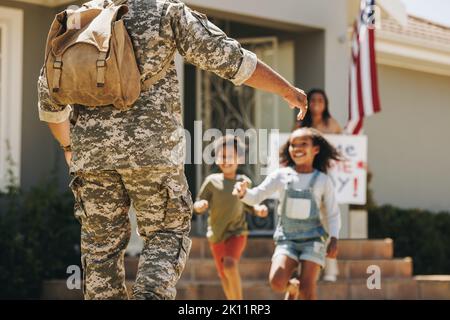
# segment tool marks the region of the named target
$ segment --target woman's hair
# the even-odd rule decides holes
[[[313,163],[313,167],[318,170],[322,172],[327,173],[329,168],[331,164],[331,160],[339,161],[343,159],[340,154],[334,146],[329,143],[319,131],[313,128],[299,128],[294,131],[291,135],[297,131],[301,130],[306,133],[306,136],[310,137],[312,141],[314,146],[319,146],[320,148],[319,153],[315,157]],[[288,140],[280,149],[280,164],[287,166],[295,166],[295,163],[291,157],[289,152],[290,142],[290,136]]]
[[[310,90],[307,94],[308,107],[308,111],[306,113],[304,118],[299,124],[300,127],[312,127],[312,117],[311,112],[309,108],[309,106],[311,99],[314,94],[321,94],[324,100],[324,110],[322,114],[322,118],[326,126],[327,125],[328,125],[329,120],[331,117],[329,110],[329,101],[327,96],[324,90],[315,88]]]

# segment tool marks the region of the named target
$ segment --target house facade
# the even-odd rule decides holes
[[[450,160],[449,142],[450,125],[450,28],[408,16],[401,1],[378,1],[382,28],[376,31],[377,60],[382,112],[369,118],[365,123],[364,133],[368,136],[369,166],[374,178],[370,186],[379,205],[387,203],[406,208],[421,208],[436,211],[450,209],[450,171],[446,167]],[[329,96],[331,113],[344,127],[348,114],[348,76],[350,27],[357,11],[359,1],[299,0],[262,1],[258,0],[185,0],[193,8],[207,13],[210,19],[276,69],[290,81],[307,90],[314,87],[324,88]],[[67,186],[67,169],[58,145],[52,138],[46,125],[38,120],[36,82],[43,59],[46,36],[54,15],[69,5],[83,3],[63,0],[0,0],[0,77],[0,185],[5,186],[9,180],[8,171],[11,167],[17,180],[24,189],[37,184],[54,172],[62,189]],[[194,121],[200,121],[203,129],[212,127],[225,128],[230,127],[278,129],[282,132],[289,132],[294,125],[294,113],[282,101],[271,95],[233,88],[216,77],[184,64],[178,56],[177,61],[183,95],[185,127],[194,135],[196,129]],[[209,170],[203,165],[188,164],[185,170],[194,195],[203,177]],[[231,112],[225,112],[229,106],[238,106]]]

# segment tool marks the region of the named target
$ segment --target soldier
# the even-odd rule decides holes
[[[81,222],[81,250],[84,273],[84,299],[128,299],[125,283],[124,255],[130,236],[130,226],[128,211],[132,203],[136,212],[139,234],[145,241],[139,262],[137,278],[133,288],[133,299],[174,299],[176,294],[175,287],[184,268],[192,243],[188,237],[192,212],[192,201],[183,169],[183,154],[184,146],[180,96],[173,55],[174,50],[178,50],[186,61],[239,85],[243,84],[280,95],[293,107],[300,108],[299,118],[306,113],[306,97],[303,91],[296,88],[258,59],[253,53],[242,48],[238,42],[229,38],[217,27],[207,20],[206,16],[188,8],[185,4],[177,0],[128,0],[129,13],[124,17],[126,27],[132,40],[138,65],[142,74],[156,72],[167,59],[171,59],[166,75],[147,90],[142,91],[139,98],[129,110],[119,110],[110,105],[100,108],[76,105],[72,113],[72,107],[56,104],[50,100],[46,76],[44,69],[38,82],[40,120],[47,122],[52,133],[62,147],[73,178],[70,184],[75,196],[75,215]]]

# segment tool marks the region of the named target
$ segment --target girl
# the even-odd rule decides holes
[[[232,193],[235,182],[244,181],[250,185],[250,179],[244,175],[237,174],[239,155],[243,154],[244,148],[235,136],[228,135],[218,140],[215,150],[216,162],[222,173],[208,175],[202,185],[197,200],[194,204],[194,212],[200,214],[204,212],[210,207],[210,214],[208,218],[208,227],[207,236],[226,298],[230,300],[242,300],[242,289],[238,266],[239,261],[246,244],[248,230],[244,212],[254,213],[260,217],[265,217],[269,214],[265,205],[250,207],[246,206]]]
[[[234,193],[238,195],[244,203],[250,205],[259,203],[277,191],[280,192],[280,205],[278,209],[278,223],[274,236],[276,247],[272,259],[272,263],[269,278],[271,286],[276,292],[286,292],[295,298],[298,292],[302,299],[317,299],[316,282],[321,268],[325,263],[325,257],[336,258],[337,254],[337,241],[340,228],[340,211],[336,200],[334,187],[331,178],[326,174],[332,160],[339,160],[340,156],[335,148],[326,141],[319,131],[311,128],[302,128],[294,131],[287,142],[280,151],[280,163],[285,162],[288,166],[277,170],[267,177],[257,188],[249,189],[246,181],[236,183]],[[301,272],[298,280],[289,278],[301,263]],[[327,247],[326,243],[328,236],[332,237]],[[329,235],[325,229],[325,222],[328,226]]]
[[[320,89],[311,89],[307,95],[309,106],[308,110],[303,121],[297,127],[311,127],[316,129],[325,134],[342,134],[342,129],[336,120],[331,115],[329,111],[329,101],[325,92]],[[337,260],[327,257],[325,264],[323,280],[335,282],[337,278],[338,270]]]
[[[342,134],[342,129],[338,123],[331,115],[329,111],[329,105],[328,98],[326,94],[323,90],[319,89],[313,89],[308,92],[307,96],[308,106],[309,107],[304,119],[299,123],[298,123],[297,127],[311,127],[316,129],[325,134]]]

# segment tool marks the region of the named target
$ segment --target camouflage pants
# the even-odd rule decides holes
[[[192,200],[182,168],[178,169],[137,168],[111,171],[90,171],[73,173],[73,178],[70,185],[75,196],[75,215],[81,223],[81,249],[84,280],[84,299],[128,299],[125,283],[124,254],[130,238],[130,223],[128,213],[131,204],[135,208],[139,234],[144,240],[144,246],[139,261],[137,278],[133,288],[133,299],[175,299],[176,291],[175,287],[184,268],[191,246],[191,241],[188,237],[192,212]]]

